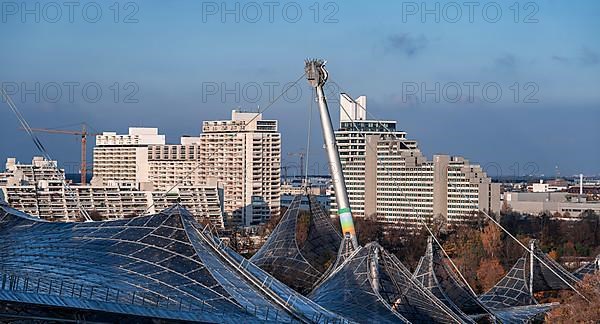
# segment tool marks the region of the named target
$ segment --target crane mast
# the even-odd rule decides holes
[[[350,237],[354,247],[358,247],[354,224],[351,211],[341,163],[326,99],[324,93],[324,86],[328,77],[328,73],[325,68],[325,61],[318,59],[305,60],[305,71],[309,84],[315,88],[318,103],[322,129],[329,164],[331,173],[342,231],[346,237]]]
[[[32,128],[31,130],[35,132],[41,132],[55,134],[60,134],[73,135],[80,136],[81,140],[81,161],[80,170],[81,180],[81,184],[86,184],[87,180],[87,158],[86,154],[87,150],[87,137],[91,135],[99,135],[97,134],[92,134],[87,131],[86,124],[83,122],[81,131],[61,130],[54,129],[40,128]]]

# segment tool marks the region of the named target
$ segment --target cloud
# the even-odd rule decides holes
[[[578,64],[582,66],[591,66],[600,63],[600,54],[597,52],[587,47],[583,47],[580,51],[579,55],[575,57],[570,57],[560,56],[556,55],[552,56],[552,59],[560,63],[566,64],[570,64],[574,63]]]
[[[409,57],[413,57],[424,49],[429,45],[429,40],[423,35],[416,37],[411,35],[407,33],[403,33],[399,34],[396,34],[388,37],[386,41],[386,50],[389,52],[399,52]]]
[[[583,47],[581,55],[579,59],[581,64],[585,65],[585,66],[598,64],[600,61],[600,55],[596,52],[586,47]]]
[[[505,54],[505,55],[498,58],[496,58],[494,62],[497,67],[505,69],[509,69],[512,70],[516,68],[517,62],[517,58],[512,54]]]
[[[559,56],[556,55],[552,56],[552,59],[559,62],[563,63],[567,63],[571,60],[568,58],[563,56]]]

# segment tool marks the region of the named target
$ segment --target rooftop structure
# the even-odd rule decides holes
[[[584,278],[585,276],[600,272],[600,255],[598,255],[593,261],[586,264],[582,266],[573,272],[573,275],[580,280]]]
[[[550,310],[553,305],[549,304],[538,305],[536,301],[523,290],[519,288],[522,281],[512,281],[513,287],[522,292],[528,299],[521,304],[509,305],[501,305],[492,304],[488,299],[503,300],[507,298],[500,294],[492,298],[482,297],[485,301],[480,301],[465,281],[457,275],[440,248],[436,245],[430,236],[425,254],[421,259],[413,276],[450,308],[457,313],[480,321],[485,318],[487,322],[520,323],[528,322]],[[523,265],[520,260],[515,267],[522,270]]]
[[[401,322],[412,323],[465,323],[466,321],[451,310],[419,283],[413,280],[409,271],[392,255],[384,250],[376,243],[370,243],[365,246],[356,249],[331,273],[321,282],[309,296],[314,301],[320,305],[360,323],[374,322],[379,323],[397,323]]]
[[[6,319],[19,318],[59,321],[84,320],[107,322],[121,321],[136,322],[149,320],[211,322],[343,322],[344,319],[326,310],[288,288],[226,247],[203,226],[197,223],[189,212],[177,205],[158,214],[115,221],[76,223],[45,222],[12,209],[3,204],[0,207],[0,267],[2,271],[0,294],[1,317]]]
[[[534,312],[539,308],[538,313],[547,311],[553,306],[552,304],[538,305],[534,294],[538,292],[565,289],[570,289],[579,281],[574,275],[570,273],[540,250],[534,239],[530,243],[531,253],[527,252],[524,256],[520,258],[506,275],[493,287],[485,293],[478,297],[481,303],[493,311],[505,316],[512,316],[512,308],[522,313],[532,313],[526,310],[530,309]]]
[[[300,219],[300,204],[304,195],[297,195],[276,227],[270,235],[267,241],[261,248],[250,260],[255,264],[295,290],[303,294],[307,294],[331,266],[336,257],[341,241],[341,236],[339,232],[331,223],[330,219],[313,196],[308,196],[309,204],[309,213],[306,218]]]

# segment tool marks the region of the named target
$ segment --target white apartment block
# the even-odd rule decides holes
[[[150,145],[148,148],[148,166],[149,170],[148,177],[149,183],[157,190],[168,190],[176,186],[182,186],[216,185],[216,182],[201,178],[201,167],[202,169],[199,140],[199,137],[181,137],[181,145]]]
[[[96,135],[96,145],[93,151],[93,183],[107,186],[116,185],[123,187],[130,187],[145,188],[149,183],[148,145],[165,145],[165,135],[158,135],[158,128],[148,128],[130,127],[128,135],[119,135],[114,132],[105,132],[101,135]]]
[[[34,183],[40,180],[61,180],[65,178],[63,169],[58,169],[56,161],[48,161],[41,157],[34,157],[31,164],[22,164],[17,162],[15,158],[7,158],[6,165],[6,171],[0,174],[0,185],[2,186],[12,184],[18,182]]]
[[[56,161],[48,161],[36,156],[31,164],[17,164],[14,158],[8,158],[6,166],[6,172],[0,173],[0,190],[2,194],[2,199],[14,208],[34,216],[49,220],[57,220],[64,221],[80,219],[79,205],[89,213],[95,212],[106,218],[115,219],[148,213],[155,213],[171,206],[176,203],[180,203],[202,222],[208,221],[215,226],[223,228],[222,191],[215,186],[182,186],[165,195],[165,191],[145,191],[129,186],[121,187],[113,185],[70,185],[68,191],[64,185],[65,179],[63,171],[56,168]]]
[[[127,135],[108,133],[98,136],[94,154],[94,176],[91,183],[105,186],[115,184],[152,191],[166,191],[176,187],[217,186],[223,190],[223,209],[227,224],[245,226],[255,225],[267,220],[273,215],[279,214],[280,204],[280,184],[281,138],[276,120],[263,120],[260,113],[240,112],[233,110],[231,120],[205,121],[202,126],[202,133],[197,137],[181,137],[181,143],[176,145],[166,144],[164,135],[159,135],[157,128],[130,128]]]
[[[481,210],[490,211],[500,211],[500,194],[499,185],[491,183],[491,179],[484,173],[478,165],[471,165],[461,157],[452,157],[445,155],[435,155],[432,161],[428,160],[417,147],[416,141],[406,139],[406,133],[396,130],[396,121],[388,121],[369,120],[366,115],[366,97],[362,96],[355,100],[345,94],[341,94],[340,126],[336,134],[336,140],[338,145],[352,211],[357,217],[375,217],[382,221],[409,227],[420,227],[423,221],[431,223],[434,216],[440,216],[446,224],[458,224],[471,221],[472,215]],[[333,202],[332,211],[337,211]]]
[[[203,122],[202,133],[200,137],[201,159],[204,166],[201,169],[201,178],[217,180],[224,190],[224,209],[231,223],[245,226],[258,224],[267,220],[273,215],[278,215],[280,211],[280,203],[281,135],[278,131],[278,125],[276,120],[263,120],[261,113],[238,112],[233,110],[231,120],[207,121]]]

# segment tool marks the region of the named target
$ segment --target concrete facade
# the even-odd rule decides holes
[[[445,155],[434,155],[433,160],[429,160],[421,153],[416,141],[407,139],[405,132],[396,130],[396,121],[384,120],[368,120],[366,112],[366,97],[361,97],[354,102],[347,94],[341,94],[340,126],[336,134],[336,139],[339,149],[353,214],[358,217],[374,217],[382,221],[409,227],[420,227],[423,221],[432,222],[434,216],[442,217],[445,224],[459,224],[468,222],[481,210],[496,212],[500,211],[500,186],[492,182],[479,165],[470,164],[465,158]],[[335,203],[332,203],[332,212],[336,211]]]
[[[205,121],[202,128],[202,133],[199,139],[200,151],[203,167],[199,169],[201,178],[218,182],[224,188],[224,207],[229,223],[245,226],[255,225],[267,220],[273,215],[278,215],[280,211],[281,161],[281,135],[278,131],[278,124],[276,120],[263,120],[261,113],[240,112],[233,110],[231,120]]]
[[[579,217],[584,212],[588,210],[594,211],[595,213],[600,214],[600,201],[587,201],[577,195],[564,192],[505,192],[504,199],[508,207],[517,212],[535,215],[546,212],[551,214],[558,213],[563,214],[567,213],[572,217]]]
[[[131,128],[128,135],[118,135],[114,133],[105,133],[97,137],[97,144],[94,150],[94,176],[92,183],[99,185],[116,185],[148,191],[166,191],[179,187],[217,186],[223,190],[224,217],[228,225],[237,226],[246,226],[255,225],[267,220],[273,215],[279,214],[280,197],[281,138],[276,120],[264,120],[261,113],[240,112],[233,109],[230,120],[204,121],[202,125],[202,133],[195,137],[182,137],[179,145],[165,144],[164,135],[160,135],[157,128]]]
[[[147,191],[138,189],[132,186],[100,185],[96,184],[82,185],[70,185],[67,190],[64,185],[65,180],[63,171],[56,168],[56,161],[47,161],[35,156],[31,164],[17,164],[13,158],[8,159],[6,172],[0,174],[0,190],[4,200],[12,207],[34,216],[49,220],[65,221],[78,219],[80,214],[78,204],[89,213],[96,212],[106,218],[112,219],[157,212],[167,208],[176,203],[180,203],[201,220],[209,220],[214,226],[223,227],[222,192],[217,186],[180,186],[165,196],[165,191]]]

